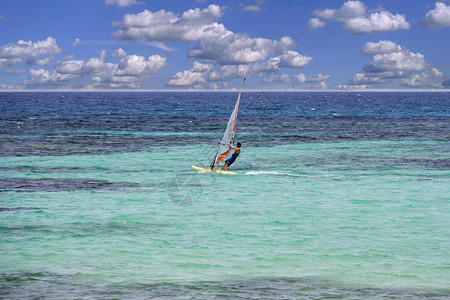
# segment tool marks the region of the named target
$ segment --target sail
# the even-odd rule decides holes
[[[211,170],[219,163],[228,156],[231,150],[230,147],[234,145],[235,132],[236,128],[236,123],[238,112],[239,105],[242,89],[246,79],[244,78],[236,103],[228,122],[225,132],[221,141],[219,145],[219,148],[211,165]]]

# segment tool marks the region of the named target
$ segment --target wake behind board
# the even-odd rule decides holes
[[[226,174],[238,174],[235,172],[225,171],[215,170],[200,168],[192,165],[193,168],[200,171],[206,172],[210,172]]]

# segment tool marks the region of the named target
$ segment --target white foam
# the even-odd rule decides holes
[[[265,171],[249,171],[243,174],[248,175],[265,175],[263,174],[270,175],[278,175],[294,177],[313,178],[331,177],[335,177],[335,175],[327,174],[318,175],[298,174],[289,173],[285,172]]]
[[[252,175],[269,174],[277,175],[281,175],[284,173],[280,173],[272,171],[250,171],[245,173],[247,175]]]

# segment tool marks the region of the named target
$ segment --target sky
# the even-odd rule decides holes
[[[6,1],[0,0],[0,90],[232,90],[240,87],[243,78],[247,76],[246,88],[251,90],[450,90],[450,0],[363,0],[359,1],[327,0],[243,0],[239,1],[178,0],[22,0]]]

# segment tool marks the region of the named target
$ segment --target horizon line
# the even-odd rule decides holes
[[[57,90],[53,89],[47,90],[43,89],[29,90],[23,90],[19,89],[15,90],[4,90],[0,89],[0,93],[15,92],[66,92],[70,93],[75,92],[90,92],[94,93],[99,92],[142,92],[239,92],[239,89],[235,88],[224,90],[195,90],[191,89],[181,90],[159,89],[151,90],[152,89],[132,90],[121,89],[119,90]],[[446,89],[374,89],[352,90],[334,90],[330,89],[326,90],[314,90],[316,89],[308,90],[278,90],[272,89],[268,90],[246,89],[242,90],[242,92],[293,92],[297,93],[306,92],[357,92],[361,93],[362,92],[450,92],[450,88]]]

